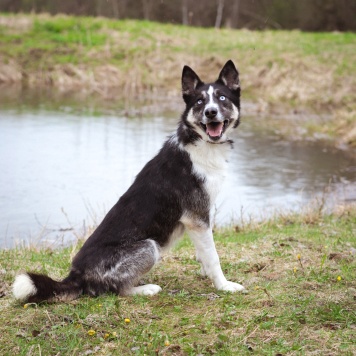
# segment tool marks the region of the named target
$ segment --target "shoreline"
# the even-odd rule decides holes
[[[10,85],[37,90],[52,88],[63,93],[79,92],[88,97],[101,97],[105,102],[116,98],[112,93],[120,93],[123,99],[147,95],[158,96],[163,92],[169,97],[180,95],[180,76],[183,65],[188,64],[202,74],[202,79],[211,80],[210,75],[229,58],[235,59],[241,74],[243,94],[257,102],[259,113],[278,112],[287,107],[290,112],[318,113],[325,118],[321,120],[308,119],[300,123],[306,137],[318,136],[340,147],[356,147],[356,78],[356,68],[352,61],[354,55],[352,43],[356,38],[356,34],[327,33],[317,34],[294,31],[274,31],[220,30],[195,28],[130,20],[117,21],[100,18],[79,18],[64,15],[50,16],[45,14],[33,15],[0,14],[0,24],[3,40],[0,44],[0,86]],[[283,123],[294,125],[293,119]]]

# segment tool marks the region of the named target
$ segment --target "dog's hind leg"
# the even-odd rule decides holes
[[[136,294],[151,295],[158,293],[161,290],[159,286],[154,286],[150,285],[137,287],[143,275],[150,271],[159,260],[160,256],[160,247],[154,240],[149,239],[131,242],[114,248],[111,246],[106,246],[104,250],[96,252],[96,256],[92,257],[92,268],[86,267],[83,285],[83,293],[88,295],[95,296],[108,292],[112,292],[123,296]],[[80,262],[82,257],[78,254],[73,264],[75,269],[80,270]]]
[[[127,266],[129,271],[130,270],[135,273],[135,277],[132,279],[133,281],[139,279],[142,275],[150,270],[158,261],[160,257],[160,253],[158,244],[154,240],[149,239],[144,242],[145,247],[135,252],[135,258],[132,262],[132,266]],[[134,286],[134,284],[128,284],[123,293],[125,295],[144,295],[151,296],[158,293],[163,289],[159,286],[154,284],[150,284],[138,286]]]

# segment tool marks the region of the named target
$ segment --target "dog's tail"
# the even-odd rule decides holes
[[[69,276],[62,281],[56,281],[46,275],[31,273],[23,273],[17,276],[13,285],[13,294],[16,299],[23,302],[37,303],[44,301],[50,302],[65,301],[69,301],[77,298],[82,292],[82,287],[79,279],[72,271]]]

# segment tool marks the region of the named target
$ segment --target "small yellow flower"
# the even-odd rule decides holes
[[[112,336],[115,337],[117,336],[117,332],[112,332]]]
[[[169,340],[165,340],[165,344],[164,342],[165,346],[170,346],[170,344]]]
[[[104,339],[106,339],[111,335],[109,333],[105,333],[104,335]]]
[[[130,319],[128,318],[126,318],[124,319],[125,323],[130,323]]]
[[[298,270],[298,268],[296,267],[294,267],[293,271],[295,274]]]
[[[337,281],[341,281],[342,279],[341,275],[340,277],[339,275],[337,278]]]
[[[24,304],[24,306],[23,306],[25,309],[28,308],[28,304]]]
[[[300,260],[301,259],[301,255],[299,254],[297,254],[297,259]]]
[[[98,304],[98,307],[102,307],[102,304]]]
[[[257,290],[261,288],[259,286],[255,286],[255,290]]]
[[[91,328],[88,332],[88,335],[91,336],[95,335],[96,332],[93,330]]]

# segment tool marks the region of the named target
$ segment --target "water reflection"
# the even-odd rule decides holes
[[[77,231],[85,223],[99,222],[105,213],[129,186],[140,169],[160,148],[164,139],[176,128],[177,116],[157,116],[153,118],[128,119],[124,117],[77,115],[41,111],[20,113],[8,110],[0,112],[0,211],[2,218],[0,222],[0,246],[12,246],[16,241],[38,236],[41,230],[46,231],[45,238],[58,240],[72,236],[74,232],[66,233],[60,230],[74,227]],[[235,149],[231,157],[230,172],[217,202],[216,222],[221,225],[241,217],[241,210],[246,215],[267,215],[277,208],[297,208],[330,185],[339,198],[355,199],[356,161],[342,152],[327,149],[315,144],[302,144],[279,141],[274,137],[254,127],[254,119],[246,117],[235,135]]]

